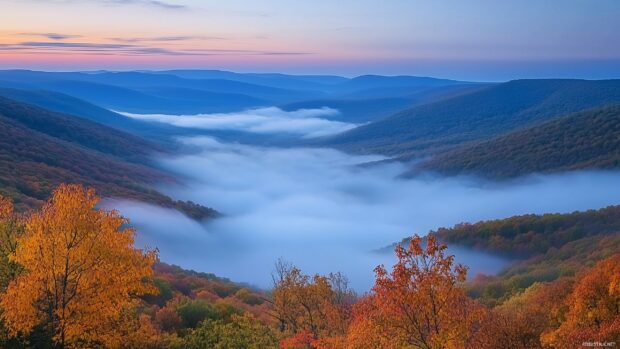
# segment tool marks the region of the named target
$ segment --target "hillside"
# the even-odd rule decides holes
[[[391,87],[387,89],[375,89],[358,91],[354,98],[330,99],[311,100],[292,103],[281,106],[283,110],[291,110],[328,107],[336,109],[341,113],[329,117],[332,119],[345,122],[360,123],[381,119],[401,110],[412,107],[416,105],[433,102],[473,91],[482,88],[483,84],[467,84],[465,85],[450,85],[434,87],[425,87],[417,89],[406,87]],[[397,97],[385,97],[377,98],[373,96],[382,94],[389,95],[394,95]]]
[[[166,207],[178,208],[196,219],[216,214],[213,210],[187,202],[177,202],[151,188],[152,184],[163,181],[171,182],[172,178],[166,174],[147,166],[149,155],[161,149],[149,142],[128,134],[85,120],[57,113],[0,97],[0,194],[12,198],[17,208],[23,210],[39,206],[50,194],[53,189],[62,183],[79,183],[96,188],[102,196],[127,198],[159,204]]]
[[[234,111],[247,108],[294,101],[309,97],[316,97],[322,94],[316,91],[303,92],[224,79],[186,79],[173,75],[136,72],[62,73],[19,70],[0,71],[0,86],[7,88],[54,91],[70,95],[107,108],[138,113],[152,113],[185,114]]]
[[[544,173],[583,169],[615,169],[620,167],[620,104],[576,113],[488,140],[469,145],[465,145],[421,164],[416,170],[430,170],[449,175],[464,174],[472,174],[494,178],[514,177],[534,173]]]
[[[544,121],[568,113],[604,105],[620,101],[620,80],[515,80],[451,98],[417,106],[397,113],[391,116],[332,137],[326,138],[321,141],[323,145],[334,146],[347,151],[362,153],[381,153],[386,155],[408,157],[427,154],[453,146],[502,134],[531,123]]]
[[[450,228],[441,228],[434,232],[438,238],[447,243],[471,248],[478,250],[512,256],[530,256],[547,252],[551,249],[558,248],[571,241],[596,235],[620,232],[620,206],[611,206],[603,209],[561,214],[525,215],[496,220],[483,221],[472,224],[460,224]]]
[[[142,123],[113,112],[77,98],[57,92],[41,90],[26,90],[20,89],[0,88],[0,96],[28,104],[35,105],[48,110],[80,117],[108,126],[123,130],[133,130],[137,132],[149,128],[149,124]]]
[[[469,294],[490,305],[500,303],[511,296],[519,293],[537,282],[545,282],[575,275],[599,261],[612,255],[620,249],[620,206],[611,206],[596,210],[580,211],[564,214],[523,215],[474,223],[462,223],[450,228],[442,228],[430,232],[450,246],[460,246],[490,253],[507,258],[512,262],[503,270],[496,275],[478,275],[469,283]],[[407,244],[410,239],[404,239],[400,244]]]

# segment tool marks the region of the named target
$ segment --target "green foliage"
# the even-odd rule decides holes
[[[158,288],[159,292],[155,295],[148,295],[141,297],[146,301],[151,304],[155,304],[161,307],[165,305],[167,301],[173,298],[173,290],[172,286],[169,281],[161,278],[154,278],[153,282],[154,286]]]
[[[192,349],[201,349],[205,348],[218,349],[263,349],[278,348],[278,342],[273,330],[250,317],[246,316],[234,316],[229,323],[221,320],[206,320],[201,323],[199,327],[191,331],[186,338],[186,347]]]
[[[182,320],[184,327],[189,328],[196,328],[199,323],[206,319],[219,319],[220,315],[215,307],[212,305],[200,300],[187,300],[177,306],[176,310],[178,314]]]
[[[538,125],[517,131],[492,139],[461,147],[423,163],[418,169],[428,169],[451,175],[467,173],[496,178],[508,178],[534,173],[544,173],[583,169],[615,169],[620,167],[620,105],[616,105],[589,110],[569,115]]]

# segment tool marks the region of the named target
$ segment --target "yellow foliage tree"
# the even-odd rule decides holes
[[[346,334],[351,314],[351,307],[356,297],[353,291],[349,289],[347,280],[341,273],[332,273],[327,276],[317,275],[311,276],[304,274],[301,270],[280,260],[276,265],[276,271],[274,275],[274,282],[272,312],[273,317],[277,320],[281,334],[286,337],[293,337],[292,342],[298,341],[302,338],[314,341],[324,341],[321,346],[326,348]]]
[[[94,191],[77,185],[62,185],[53,193],[53,197],[44,206],[41,211],[33,213],[27,220],[24,234],[17,238],[17,247],[10,259],[25,269],[9,286],[0,299],[3,312],[2,316],[11,334],[27,333],[37,326],[44,326],[52,333],[55,343],[61,347],[79,347],[97,345],[109,347],[119,346],[120,329],[123,325],[123,312],[132,307],[137,300],[137,296],[157,291],[149,282],[153,272],[152,267],[156,260],[156,251],[139,250],[134,247],[134,230],[124,226],[129,222],[115,211],[98,210],[94,207],[100,202]]]

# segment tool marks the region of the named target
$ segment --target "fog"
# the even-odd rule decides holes
[[[283,133],[299,135],[305,138],[318,137],[345,131],[357,126],[354,124],[328,120],[324,118],[338,114],[338,110],[326,107],[315,109],[301,109],[293,111],[285,111],[275,107],[252,109],[239,112],[189,115],[141,114],[136,114],[124,112],[118,112],[128,117],[141,120],[165,123],[180,127],[210,130],[234,130],[265,134]]]
[[[428,176],[410,179],[398,177],[407,169],[401,163],[383,163],[373,166],[357,166],[383,158],[376,156],[353,156],[329,149],[295,148],[291,149],[265,148],[235,144],[224,144],[207,137],[182,139],[202,150],[198,153],[159,160],[161,166],[179,175],[183,185],[160,187],[162,191],[175,198],[194,201],[218,209],[225,216],[203,223],[196,222],[175,211],[135,202],[121,201],[109,202],[132,220],[139,230],[138,243],[142,246],[158,247],[163,261],[268,288],[274,261],[280,257],[292,262],[308,273],[338,271],[345,272],[357,290],[366,291],[373,283],[373,268],[379,264],[392,265],[393,255],[371,252],[415,233],[424,234],[429,230],[466,221],[471,222],[528,213],[567,212],[618,204],[620,197],[620,173],[602,172],[575,172],[561,175],[533,176],[514,182],[499,184],[465,177],[445,178]],[[507,262],[501,258],[455,248],[456,259],[472,267],[472,274],[478,272],[495,273]]]

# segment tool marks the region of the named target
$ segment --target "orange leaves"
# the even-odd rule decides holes
[[[616,341],[620,340],[620,255],[616,254],[602,261],[582,276],[567,299],[568,311],[564,320],[557,330],[546,333],[542,337],[543,343],[559,348],[571,348],[586,341],[595,342]]]
[[[288,338],[283,339],[280,343],[280,347],[283,349],[313,349],[314,347],[313,343],[316,341],[313,334],[309,332],[300,332],[293,336]]]
[[[407,249],[397,245],[396,252],[398,260],[390,273],[382,266],[376,268],[376,282],[369,296],[355,306],[355,317],[349,335],[351,342],[359,343],[361,348],[364,341],[373,341],[378,345],[391,348],[400,348],[410,346],[422,348],[439,348],[462,347],[469,340],[471,329],[481,316],[481,309],[465,295],[462,284],[465,280],[466,268],[460,265],[454,266],[453,256],[445,256],[446,246],[437,242],[433,236],[428,235],[425,247],[421,238],[415,235],[412,239]]]
[[[59,345],[69,346],[79,341],[83,343],[110,342],[114,335],[121,312],[133,306],[135,296],[154,292],[153,286],[146,282],[152,275],[152,266],[156,259],[155,251],[143,251],[134,248],[134,230],[124,227],[127,221],[115,211],[96,210],[95,207],[99,200],[92,189],[85,189],[77,185],[62,185],[54,193],[52,199],[39,211],[27,218],[25,234],[17,239],[17,249],[11,259],[25,268],[25,272],[14,280],[0,300],[0,306],[4,309],[3,317],[12,333],[26,333],[39,324],[44,322],[54,334],[54,339]]]

